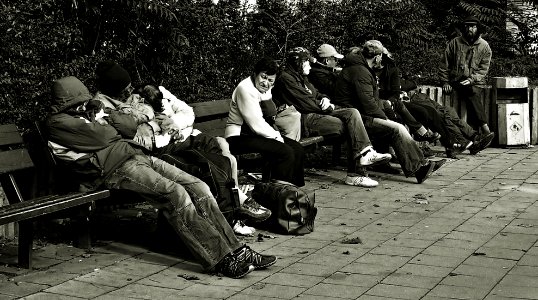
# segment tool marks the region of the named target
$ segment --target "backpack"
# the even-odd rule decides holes
[[[251,196],[261,205],[271,210],[271,217],[263,223],[269,230],[284,234],[301,235],[307,234],[314,231],[314,221],[317,214],[317,209],[315,206],[315,191],[310,191],[302,189],[293,184],[284,181],[274,180],[270,182],[260,182],[255,185]]]
[[[167,153],[160,155],[161,159],[198,178],[208,185],[218,204],[220,210],[223,214],[230,225],[236,220],[236,212],[239,208],[239,197],[237,188],[231,172],[231,164],[228,158],[220,154],[205,152],[194,149],[175,151],[174,154]]]

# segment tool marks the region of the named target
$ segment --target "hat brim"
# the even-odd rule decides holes
[[[344,55],[338,53],[332,56],[336,57],[335,58],[339,59],[343,59],[344,57]]]

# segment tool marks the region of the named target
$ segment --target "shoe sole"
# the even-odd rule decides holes
[[[492,142],[495,136],[493,133],[489,133],[487,137],[484,138],[484,140],[480,141],[478,145],[476,150],[473,149],[472,152],[470,149],[470,153],[471,155],[475,155],[477,154],[481,151],[487,148]]]
[[[278,258],[275,257],[275,260],[264,265],[256,266],[255,264],[254,267],[256,270],[263,269],[264,269],[273,265],[277,262]]]
[[[255,268],[253,265],[250,265],[248,271],[244,273],[237,276],[227,276],[223,274],[220,275],[224,275],[222,276],[230,278],[235,279],[239,279],[244,277],[256,269]]]
[[[243,220],[247,220],[255,223],[262,222],[270,218],[272,214],[270,213],[265,217],[261,217],[261,218],[257,215],[248,214],[244,212],[239,212],[238,216],[243,217]]]
[[[390,158],[386,158],[382,160],[374,162],[370,164],[365,164],[367,165],[360,164],[360,159],[359,161],[359,165],[362,167],[367,167],[374,166],[390,162],[390,161],[392,158],[391,156]]]

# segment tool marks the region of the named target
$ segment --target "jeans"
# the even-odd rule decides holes
[[[304,186],[304,148],[296,141],[283,136],[284,143],[271,139],[256,135],[240,135],[238,136],[231,136],[226,139],[230,147],[230,151],[235,155],[250,153],[260,153],[267,164],[264,169],[263,176],[264,180],[274,179],[286,181],[294,184],[298,186]]]
[[[305,129],[310,135],[329,136],[338,135],[346,137],[348,149],[347,153],[348,173],[353,173],[357,172],[356,159],[360,154],[363,149],[371,145],[370,139],[363,123],[362,118],[358,110],[354,108],[337,108],[327,115],[315,114],[316,113],[303,114],[303,125]],[[364,170],[360,169],[358,173],[365,174]]]
[[[393,148],[404,173],[408,177],[413,175],[422,165],[426,163],[422,151],[403,125],[393,121],[378,118],[374,118],[372,123],[366,127],[371,137],[377,134],[386,135],[389,131],[388,142]]]
[[[241,246],[233,231],[220,211],[215,200],[210,191],[208,186],[199,179],[155,157],[142,155],[135,155],[120,166],[105,180],[105,186],[109,189],[118,189],[129,190],[137,193],[149,201],[157,208],[162,209],[169,222],[184,243],[205,269],[211,269],[225,256]]]

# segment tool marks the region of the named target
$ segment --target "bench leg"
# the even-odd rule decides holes
[[[74,224],[74,228],[76,236],[74,238],[74,246],[81,249],[91,250],[91,243],[90,216],[92,208],[92,204],[86,205],[88,206],[83,206],[80,210],[78,215],[75,219]]]
[[[32,269],[32,259],[33,237],[33,221],[29,220],[25,220],[27,221],[22,221],[18,223],[18,238],[19,236],[18,245],[18,263],[20,267],[28,269]]]

